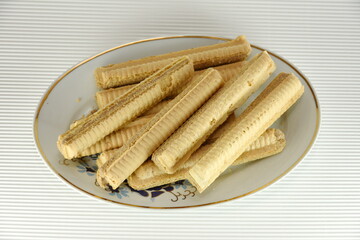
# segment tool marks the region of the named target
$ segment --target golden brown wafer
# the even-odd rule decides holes
[[[216,139],[223,133],[223,129],[227,127],[226,126],[234,122],[235,118],[235,114],[231,114],[228,118],[224,123],[224,124],[219,127],[211,136],[207,139],[206,144],[214,141]],[[112,150],[107,150],[102,152],[99,156],[97,162],[98,167],[101,167],[104,162],[110,159],[117,149],[110,149]]]
[[[104,90],[98,91],[95,96],[96,102],[99,109],[103,108],[110,103],[120,96],[124,94],[134,87],[138,85],[136,84],[131,84],[133,85],[129,85],[116,88],[112,88]]]
[[[143,114],[143,116],[156,114],[157,113],[161,111],[161,109],[165,107],[172,99],[168,99],[170,100],[164,100],[151,108]]]
[[[129,89],[137,85],[138,84],[130,84],[132,85],[121,86],[123,87],[112,88],[104,90],[98,91],[96,94],[96,101],[99,108],[103,108],[104,107],[111,102],[116,98],[127,92]],[[237,62],[216,67],[213,69],[218,70],[222,77],[225,83],[235,76],[239,74],[240,70],[244,67],[247,62],[245,61],[241,61],[243,62]],[[191,80],[190,79],[188,85],[192,81],[198,76],[206,70],[202,70],[200,71],[195,71],[194,75]],[[180,88],[170,95],[169,98],[173,98],[174,97],[181,92],[181,90],[186,86],[184,83],[184,87]],[[152,113],[155,113],[155,109],[154,112]]]
[[[221,125],[208,137],[204,143],[205,144],[209,144],[213,142],[220,136],[225,132],[228,131],[229,127],[234,123],[236,118],[235,113],[229,115],[225,122]]]
[[[103,108],[108,104],[112,102],[113,100],[127,92],[129,89],[137,85],[138,84],[134,84],[126,86],[99,91],[96,94],[96,102],[99,109]],[[146,116],[145,115],[153,114],[159,112],[164,105],[168,103],[171,99],[167,100],[165,100],[159,103],[149,110],[142,115]],[[169,96],[170,99],[173,96]]]
[[[233,40],[227,42],[206,46],[179,51],[160,55],[147,57],[143,58],[97,68],[95,71],[95,77],[97,81],[97,85],[102,88],[108,88],[140,82],[147,77],[155,72],[159,69],[168,64],[175,58],[187,56],[193,61],[195,70],[203,69],[215,66],[245,60],[251,51],[251,46],[244,36],[240,36]]]
[[[186,179],[186,173],[207,151],[210,148],[211,144],[200,147],[196,152],[194,152],[191,156],[174,174],[167,174],[160,170],[152,161],[148,160],[135,171],[128,179],[128,184],[133,188],[137,190],[142,190]],[[239,165],[248,162],[253,161],[277,154],[283,150],[286,144],[285,137],[282,131],[278,129],[268,129],[256,140],[245,151],[232,165]],[[111,156],[111,152],[102,155],[99,165],[106,161]]]
[[[113,149],[119,148],[134,135],[149,121],[150,121],[154,114],[146,115],[142,117],[137,118],[132,122],[126,124],[118,130],[110,134],[96,143],[90,147],[81,152],[76,158],[90,155],[98,153],[106,152]],[[218,135],[223,131],[219,126],[219,130],[217,130],[211,135],[207,141],[212,141],[218,137]],[[233,122],[235,119],[235,115],[232,113],[224,124],[228,122]],[[161,103],[169,103],[164,101]],[[156,106],[161,106],[160,104]]]
[[[267,130],[248,147],[245,152],[240,155],[240,157],[235,160],[232,164],[234,166],[242,164],[258,159],[260,159],[280,153],[284,148],[286,144],[285,136],[283,132],[278,129],[273,129],[271,128]]]
[[[215,69],[219,72],[223,79],[225,83],[227,82],[241,73],[241,71],[245,66],[248,62],[246,61],[239,61],[241,62],[236,62],[215,67],[213,68]],[[200,71],[196,71],[194,75],[199,74],[206,70],[202,70]]]
[[[237,62],[216,67],[213,68],[218,71],[222,77],[223,80],[225,84],[230,81],[233,77],[240,75],[242,71],[246,68],[247,61],[240,61],[242,62]],[[199,71],[195,71],[194,75],[189,81],[189,82],[180,88],[176,89],[172,95],[172,96],[176,96],[177,95],[186,88],[186,85],[192,83],[190,82],[195,81],[198,76],[203,73],[207,69]]]
[[[224,83],[220,75],[215,69],[209,69],[202,74],[197,80],[191,84],[173,100],[168,104],[157,114],[132,138],[121,148],[115,152],[114,156],[101,167],[97,173],[97,181],[101,187],[106,187],[107,182],[112,188],[116,188],[142,164],[153,152],[160,144],[164,141],[194,112]]]
[[[103,164],[107,161],[111,159],[114,154],[118,151],[119,151],[118,147],[117,149],[108,150],[101,153],[98,157],[96,163],[98,167],[98,168],[102,167]]]
[[[104,108],[85,118],[86,120],[82,122],[78,125],[58,137],[58,148],[65,158],[70,159],[74,157],[80,152],[89,147],[123,125],[139,116],[161,101],[182,84],[192,77],[194,70],[190,58],[184,57],[173,62],[155,73],[138,85],[131,89],[126,93],[113,101]]]
[[[207,138],[214,130],[226,120],[227,116],[247,100],[250,95],[254,92],[265,82],[275,69],[275,64],[267,53],[268,52],[264,52],[257,55],[241,70],[241,74],[230,81],[221,89],[168,139],[152,154],[152,159],[157,166],[166,173],[174,173]]]
[[[80,123],[85,121],[86,116],[81,117],[80,119],[76,120],[70,124],[70,128],[68,129],[71,129],[75,127],[80,124]]]
[[[199,192],[203,192],[216,178],[240,156],[253,141],[257,138],[289,108],[298,100],[303,93],[304,88],[299,79],[294,74],[280,73],[269,85],[255,100],[241,115],[227,133],[223,135],[212,144],[210,148],[188,172],[187,179],[196,187]]]
[[[73,121],[70,125],[70,129],[71,129],[78,125],[82,122],[85,121],[86,118],[90,115],[96,112],[97,110],[98,109],[94,109],[87,114],[88,115],[83,115],[80,119]]]
[[[119,148],[140,130],[146,123],[150,121],[155,114],[151,114],[153,115],[148,115],[138,118],[131,122],[126,124],[118,130],[115,131],[105,137],[89,147],[82,151],[75,157],[77,158],[94,154],[100,153],[112,149]]]

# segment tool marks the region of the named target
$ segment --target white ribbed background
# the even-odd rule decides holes
[[[360,239],[360,26],[360,1],[237,1],[149,0],[105,1],[96,0],[26,1],[8,1],[0,0],[0,239],[108,239],[241,239],[338,239]],[[279,182],[249,197],[219,205],[181,210],[151,210],[112,205],[85,196],[68,187],[49,171],[37,153],[32,138],[32,118],[39,99],[50,84],[64,71],[81,60],[99,52],[126,42],[153,37],[175,35],[210,35],[226,37],[232,37],[244,33],[251,42],[280,54],[296,65],[311,80],[318,94],[322,109],[322,126],[317,142],[311,152],[296,169]]]

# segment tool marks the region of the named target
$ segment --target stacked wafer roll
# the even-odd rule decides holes
[[[148,123],[155,114],[151,114],[141,117],[140,117],[129,123],[120,128],[120,129],[113,132],[108,135],[94,144],[78,153],[75,157],[77,158],[90,155],[100,153],[109,150],[121,147],[133,136],[147,123]]]
[[[194,112],[209,98],[213,95],[213,94],[223,83],[221,76],[215,69],[209,69],[202,74],[183,91],[169,103],[158,113],[134,136],[121,148],[115,152],[114,156],[101,166],[97,173],[97,180],[100,186],[104,187],[108,184],[115,189],[138,168],[155,150],[163,142]]]
[[[186,179],[187,177],[187,173],[191,168],[208,150],[212,144],[211,144],[200,147],[196,152],[194,152],[191,156],[174,174],[167,174],[158,168],[153,162],[149,160],[137,169],[128,179],[128,184],[133,188],[137,190],[142,190]],[[285,146],[285,135],[278,129],[269,129],[265,132],[247,148],[245,152],[237,158],[233,165],[238,165],[257,160],[274,155],[282,151]],[[99,164],[111,156],[111,151],[102,156],[99,162]]]
[[[223,131],[223,129],[228,128],[230,124],[231,124],[234,122],[235,118],[235,114],[231,114],[226,121],[209,137],[208,142],[212,142],[213,140],[218,138]],[[100,167],[109,159],[113,156],[117,149],[112,149],[114,150],[105,151],[100,154],[98,159],[97,160],[97,166]]]
[[[245,60],[251,51],[251,46],[244,36],[240,36],[232,41],[201,47],[174,52],[156,56],[146,57],[141,59],[133,60],[117,64],[114,64],[96,69],[95,76],[98,86],[102,88],[108,88],[140,82],[141,81],[171,62],[175,59],[180,57],[187,56],[193,61],[195,70],[203,69],[215,66]]]
[[[133,188],[137,190],[142,190],[186,179],[187,177],[187,173],[191,168],[207,151],[211,146],[211,144],[200,147],[196,152],[194,152],[191,156],[174,174],[167,174],[158,168],[152,161],[148,160],[135,171],[128,179],[128,184]],[[278,129],[269,129],[265,132],[247,148],[245,152],[239,157],[236,160],[232,165],[238,165],[257,160],[274,155],[282,151],[286,143],[284,134]],[[100,155],[98,164],[101,164],[109,159],[113,153],[110,151]]]
[[[217,127],[221,125],[232,112],[246,101],[250,95],[256,91],[269,77],[275,69],[275,64],[266,52],[262,52],[251,59],[236,77],[231,80],[221,89],[184,124],[152,154],[152,159],[159,168],[165,172],[170,174],[176,172],[180,167],[191,155],[207,138]]]
[[[103,108],[104,107],[118,97],[122,95],[128,91],[133,87],[138,84],[131,84],[133,85],[128,85],[120,87],[103,90],[96,93],[96,101],[99,108]],[[246,63],[246,61],[240,61],[242,62],[237,62],[216,67],[213,68],[218,71],[222,77],[225,83],[235,76],[237,76]],[[195,80],[195,78],[206,70],[202,70],[200,71],[195,71],[194,76],[190,79],[188,84]],[[175,90],[169,97],[170,98],[174,97],[181,92],[186,85],[183,87]],[[148,111],[153,111],[154,114],[157,108],[162,108],[157,106],[161,104],[159,104],[154,107],[156,109],[151,109]]]
[[[248,146],[257,138],[287,110],[298,100],[303,93],[304,88],[300,81],[293,74],[281,73],[270,84],[241,115],[235,122],[229,131],[224,134],[211,145],[207,151],[189,171],[186,178],[195,186],[199,192],[203,192],[218,176],[238,158],[241,154],[245,152]]]
[[[141,116],[134,120],[130,124],[126,124],[118,130],[110,134],[104,138],[100,140],[91,146],[83,150],[76,155],[77,158],[89,155],[103,152],[109,150],[121,147],[121,146],[140,130],[140,128],[148,122],[154,114],[158,113],[163,107],[171,101],[171,99],[167,99],[169,100],[164,100],[153,107],[147,111]],[[104,108],[108,104],[128,91],[137,84],[132,85],[110,89],[97,92],[96,96],[96,100],[99,108]],[[223,79],[225,83],[238,74],[247,62],[243,61],[216,67],[214,69],[218,70]],[[205,70],[196,71],[194,75],[191,79],[185,86],[189,84],[202,74]],[[71,127],[72,128],[77,125],[82,121],[84,121],[84,118],[73,123]],[[176,90],[176,94],[171,95],[170,97],[176,96],[180,91],[183,87]]]
[[[189,159],[173,174],[168,174],[159,169],[151,160],[148,160],[143,164],[132,174],[128,177],[128,184],[133,188],[137,190],[142,190],[186,179],[186,174],[195,163],[202,157],[217,138],[226,133],[233,123],[235,119],[232,114],[229,119],[212,134],[203,146],[193,153]],[[246,149],[246,150],[232,165],[238,165],[274,155],[282,151],[286,143],[284,133],[278,129],[268,129]],[[97,164],[99,168],[115,154],[116,150],[111,150],[101,153],[97,160]]]
[[[78,153],[89,147],[115,130],[119,129],[123,125],[134,119],[158,103],[187,81],[192,76],[194,71],[192,62],[188,57],[184,57],[173,62],[156,72],[138,85],[131,89],[123,95],[117,98],[105,107],[99,110],[93,114],[87,117],[77,125],[58,137],[58,148],[65,158],[71,159],[78,155]]]
[[[251,48],[245,37],[241,36],[232,41],[139,59],[97,68],[95,74],[97,85],[103,89],[95,94],[99,109],[87,116],[73,123],[68,131],[58,137],[57,146],[65,158],[70,159],[100,153],[97,162],[99,169],[96,175],[97,181],[102,188],[110,187],[114,189],[126,180],[133,189],[141,190],[181,180],[187,179],[201,192],[208,188],[226,168],[268,157],[280,153],[284,148],[286,143],[284,134],[280,129],[268,128],[277,119],[300,98],[305,88],[293,74],[280,73],[243,113],[235,118],[234,111],[243,104],[266,81],[276,68],[275,64],[266,51],[258,54],[249,60],[244,61],[251,52]]]

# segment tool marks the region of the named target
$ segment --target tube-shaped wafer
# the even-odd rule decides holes
[[[146,112],[141,116],[137,118],[133,121],[123,125],[120,129],[116,130],[94,144],[82,151],[78,153],[79,154],[73,157],[77,158],[94,154],[101,153],[101,152],[117,148],[119,148],[134,135],[157,113],[167,104],[172,100],[164,100]],[[71,124],[69,128],[72,128],[79,124],[84,119],[80,119]]]
[[[58,148],[65,158],[70,159],[74,157],[80,152],[95,143],[123,125],[139,116],[161,101],[182,84],[192,77],[194,71],[192,63],[189,58],[185,57],[177,60],[156,72],[141,83],[110,103],[105,108],[101,109],[87,117],[79,124],[58,137]]]
[[[247,148],[231,165],[235,166],[246,163],[258,159],[260,159],[280,153],[284,148],[286,144],[285,134],[279,129],[275,129],[269,128]]]
[[[240,75],[242,71],[247,67],[245,66],[249,63],[246,61],[240,61],[242,62],[237,62],[216,67],[213,68],[218,71],[222,77],[223,80],[225,84],[230,81],[233,77]],[[207,69],[199,71],[195,71],[194,75],[189,81],[187,84],[189,84],[193,81],[196,81],[196,78],[203,73]],[[185,84],[183,87],[176,89],[172,95],[172,96],[176,96],[177,95],[186,88]]]
[[[223,79],[225,83],[232,79],[234,77],[238,75],[248,62],[246,61],[239,61],[241,62],[236,62],[215,67],[213,68],[215,69],[219,72]],[[197,74],[201,74],[201,73],[206,70],[202,70],[200,71],[196,71],[194,75],[195,77]]]
[[[117,148],[119,148],[134,135],[157,113],[167,104],[172,100],[164,100],[146,112],[141,116],[137,118],[133,121],[126,124],[120,128],[121,129],[116,130],[97,142],[84,150],[78,153],[79,154],[73,157],[77,158],[94,154],[101,153],[101,152]],[[83,118],[76,121],[70,125],[70,129],[74,127],[85,120]]]
[[[174,174],[167,174],[160,170],[152,161],[148,160],[135,171],[128,179],[128,184],[133,188],[137,190],[142,190],[186,179],[186,174],[191,167],[208,151],[212,144],[208,144],[201,147],[195,152],[191,156]],[[278,129],[268,129],[256,140],[251,144],[239,158],[237,158],[233,165],[238,165],[271,156],[281,152],[284,148],[286,143],[284,133]],[[101,165],[113,154],[109,151],[99,156],[100,161],[96,162]]]
[[[188,173],[187,179],[195,186],[199,192],[203,192],[218,176],[240,156],[253,141],[257,138],[272,124],[288,109],[298,100],[303,93],[304,88],[299,79],[294,74],[280,73],[269,85],[240,116],[228,132],[215,141],[205,155],[192,167]]]
[[[129,85],[115,88],[105,89],[107,90],[98,91],[96,94],[96,101],[99,108],[103,108],[104,107],[111,102],[116,98],[125,93],[131,88],[137,85],[138,84],[133,84]],[[240,61],[242,62],[237,62],[230,64],[223,65],[216,67],[213,68],[218,71],[222,77],[225,83],[229,81],[230,79],[239,74],[241,69],[244,67],[247,62],[245,61]],[[189,84],[198,76],[206,70],[202,70],[200,71],[195,71],[194,76],[190,79],[188,84]],[[180,93],[183,88],[178,88],[180,89],[176,89],[174,93],[169,96],[170,98],[174,97],[178,94]]]
[[[96,163],[99,169],[100,168],[101,168],[105,162],[106,162],[112,158],[117,151],[119,151],[119,149],[111,149],[113,150],[108,150],[101,153],[98,157],[96,161]]]
[[[212,142],[216,139],[223,133],[223,129],[225,130],[227,129],[227,125],[229,125],[234,122],[235,118],[235,114],[231,114],[225,122],[210,136],[208,140]],[[98,167],[100,168],[102,165],[102,163],[110,159],[110,157],[114,154],[117,149],[113,149],[111,150],[103,151],[99,156],[97,162]]]
[[[86,116],[81,117],[80,119],[76,120],[70,124],[70,129],[74,128],[75,127],[81,123],[82,122],[86,121],[86,118],[90,116],[92,114],[96,112],[98,110],[94,110],[91,112]]]
[[[235,121],[236,117],[234,112],[233,114],[229,115],[225,122],[221,125],[208,137],[204,143],[204,144],[208,144],[212,143],[220,136],[224,134],[224,132],[228,131],[232,125]]]
[[[268,78],[275,69],[275,64],[266,52],[262,52],[254,57],[242,70],[242,73],[223,87],[168,139],[152,154],[152,159],[160,169],[167,173],[174,173],[206,139],[216,128],[224,122],[228,115],[232,113],[237,108],[247,100],[249,96],[259,88]]]
[[[209,69],[200,76],[197,81],[191,84],[173,100],[168,104],[157,114],[132,138],[121,148],[115,153],[113,157],[100,168],[97,173],[97,180],[101,187],[105,187],[107,183],[115,189],[142,164],[153,152],[160,144],[164,141],[194,112],[223,84],[220,74],[215,69]]]
[[[116,130],[94,144],[82,151],[75,157],[77,158],[90,155],[100,153],[109,150],[122,147],[126,141],[127,141],[133,136],[146,124],[150,121],[154,114],[150,115],[147,115],[136,119],[132,122],[126,124],[118,130]]]
[[[204,69],[210,67],[245,60],[251,51],[251,46],[244,36],[241,36],[231,41],[207,46],[190,49],[154,56],[152,56],[120,63],[98,68],[95,71],[95,77],[97,81],[97,85],[102,88],[108,88],[135,83],[142,81],[144,79],[159,69],[168,64],[175,58],[187,56],[193,61],[195,70]]]
[[[103,90],[96,92],[95,97],[97,105],[99,109],[103,108],[110,103],[115,99],[129,91],[132,88],[138,85],[136,84],[133,84],[129,85],[120,87]]]
[[[165,107],[171,100],[171,99],[167,100],[164,100],[151,108],[143,114],[143,116],[156,114],[157,113],[161,111],[161,109]]]

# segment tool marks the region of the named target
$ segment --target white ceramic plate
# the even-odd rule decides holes
[[[302,73],[284,59],[270,52],[269,53],[277,65],[277,69],[265,86],[280,72],[292,72],[300,79],[305,87],[305,92],[301,99],[273,125],[281,130],[286,134],[287,144],[283,152],[277,155],[241,166],[233,167],[224,173],[204,192],[200,195],[186,180],[176,183],[144,191],[134,191],[124,184],[114,192],[108,192],[95,185],[96,157],[88,157],[78,161],[64,160],[57,148],[56,143],[58,135],[66,131],[71,123],[96,107],[94,96],[97,90],[93,73],[94,69],[101,66],[137,58],[206,45],[218,43],[229,40],[223,38],[196,36],[182,37],[169,37],[143,40],[119,46],[101,53],[78,64],[66,72],[49,87],[39,104],[34,121],[34,138],[40,154],[51,170],[69,185],[84,193],[110,202],[133,206],[159,208],[176,208],[202,206],[210,204],[218,203],[245,196],[258,191],[278,180],[296,166],[305,156],[314,142],[318,132],[320,121],[320,115],[319,104],[312,86]],[[236,111],[238,115],[265,87],[264,85],[244,106]],[[258,47],[253,46],[252,56],[264,50]]]

